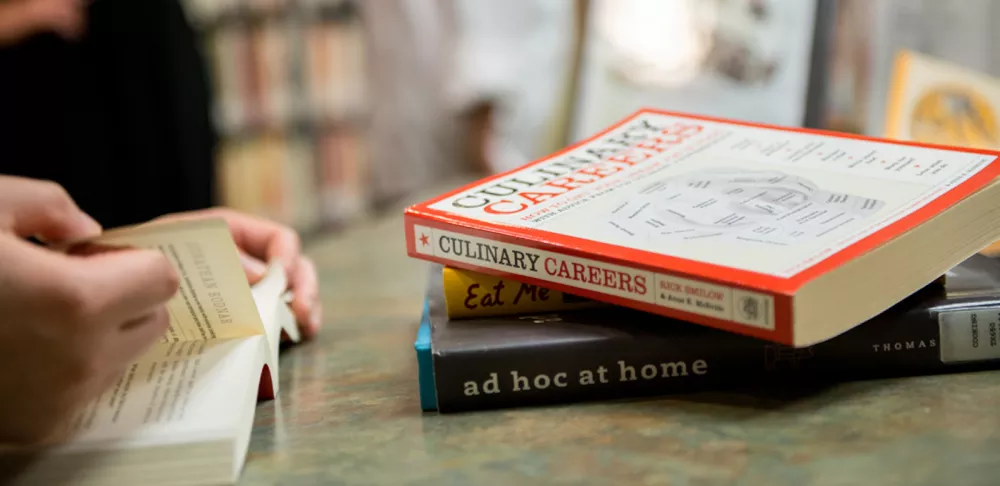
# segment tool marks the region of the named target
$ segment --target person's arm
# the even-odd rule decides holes
[[[477,170],[486,173],[492,173],[496,171],[490,160],[490,142],[494,127],[494,107],[492,102],[483,101],[476,104],[466,111],[463,116],[464,126],[468,131],[466,138],[466,156]]]
[[[50,31],[69,39],[78,37],[83,31],[85,23],[85,0],[0,0],[0,47],[12,45],[38,33]]]

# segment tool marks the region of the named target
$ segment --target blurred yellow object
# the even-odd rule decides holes
[[[443,269],[443,287],[448,318],[484,317],[570,310],[601,306],[605,304],[542,287],[491,275],[449,267]]]
[[[916,102],[910,118],[910,132],[913,138],[919,141],[940,144],[969,146],[979,148],[995,148],[998,144],[997,124],[994,111],[987,100],[976,91],[959,86],[949,87],[943,86],[931,90],[919,98]]]
[[[1000,242],[995,242],[980,252],[982,254],[993,257],[1000,257]]]
[[[1000,149],[1000,132],[997,120],[997,107],[1000,103],[1000,80],[976,71],[922,54],[904,50],[898,54],[894,65],[887,106],[884,133],[886,137],[927,143],[988,149]]]

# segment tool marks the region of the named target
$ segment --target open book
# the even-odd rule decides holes
[[[82,411],[75,421],[75,439],[21,464],[13,484],[75,485],[92,484],[215,484],[236,482],[247,452],[257,400],[274,398],[278,387],[278,350],[283,329],[293,341],[298,339],[295,321],[285,301],[286,280],[281,266],[272,265],[266,277],[251,289],[242,268],[237,249],[225,223],[219,219],[142,225],[104,233],[99,242],[159,249],[171,259],[181,279],[180,289],[168,304],[172,324],[162,340],[128,368],[118,382]]]

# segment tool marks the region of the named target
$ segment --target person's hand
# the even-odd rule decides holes
[[[168,260],[159,252],[148,250],[121,250],[86,256],[75,256],[50,250],[25,240],[29,235],[50,243],[77,241],[99,235],[101,227],[81,211],[59,185],[28,179],[0,176],[0,369],[0,385],[4,398],[0,403],[0,442],[17,445],[57,442],[64,438],[75,415],[116,381],[130,364],[162,336],[170,323],[165,304],[175,293],[179,280]]]
[[[171,214],[156,219],[161,220],[194,219],[217,217],[226,221],[235,242],[240,251],[244,269],[251,285],[260,280],[266,272],[267,263],[275,261],[280,262],[287,274],[290,290],[294,297],[291,308],[297,320],[300,331],[305,339],[310,339],[316,335],[322,325],[322,309],[319,301],[317,272],[312,261],[301,253],[301,244],[298,234],[292,229],[273,221],[257,217],[226,208],[212,208],[210,209]]]
[[[17,42],[34,34],[42,32],[52,32],[67,39],[76,39],[84,32],[86,21],[86,5],[89,0],[9,0],[0,2],[0,45]]]

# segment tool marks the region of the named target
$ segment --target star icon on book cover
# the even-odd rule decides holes
[[[423,246],[428,246],[429,244],[429,239],[427,235],[423,234],[421,234],[420,238],[419,238]]]

